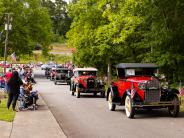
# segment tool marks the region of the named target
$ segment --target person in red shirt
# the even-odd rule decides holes
[[[12,73],[11,68],[9,71],[5,73],[5,77],[7,83],[8,82],[12,75]]]

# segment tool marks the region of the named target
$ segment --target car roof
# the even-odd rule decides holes
[[[70,70],[67,68],[56,68],[56,70]]]
[[[117,68],[157,68],[157,65],[152,63],[119,63],[121,64],[117,64],[116,67]]]
[[[99,71],[95,68],[75,68],[73,71],[75,72],[76,71]]]

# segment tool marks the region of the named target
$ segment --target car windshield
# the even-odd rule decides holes
[[[158,69],[154,68],[141,68],[127,69],[119,68],[118,70],[118,74],[119,78],[125,78],[125,76],[155,76],[156,70]]]
[[[156,74],[156,69],[150,68],[137,68],[139,69],[135,69],[135,75],[138,76],[154,76],[155,72]]]
[[[68,73],[68,70],[56,70],[57,73]]]

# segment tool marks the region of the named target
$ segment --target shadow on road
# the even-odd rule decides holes
[[[80,98],[103,98],[99,95],[94,96],[93,94],[86,93],[88,94],[84,93],[81,93],[80,96]],[[104,100],[105,102],[105,97]]]
[[[37,79],[45,79],[43,78],[47,79],[46,78],[44,75],[40,74],[35,74],[34,77],[35,79],[39,78]]]
[[[167,109],[159,109],[147,110],[143,109],[140,109],[136,110],[136,112],[134,118],[137,119],[147,119],[145,118],[149,119],[158,118],[164,117],[177,118],[184,118],[184,112],[180,112],[178,116],[179,117],[174,117],[170,116]],[[118,112],[125,115],[126,116],[125,110],[123,105],[122,108],[123,109],[116,109],[115,112]]]

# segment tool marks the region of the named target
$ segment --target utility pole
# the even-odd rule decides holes
[[[7,50],[9,42],[9,31],[10,31],[12,27],[11,23],[12,19],[11,14],[13,13],[5,13],[5,25],[6,37],[5,41],[4,56],[4,75],[6,73],[6,69],[7,55]]]
[[[107,81],[108,85],[109,86],[110,86],[111,80],[111,62],[109,57],[108,64],[108,68],[107,72],[108,82]]]

